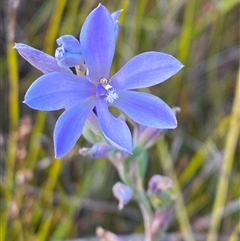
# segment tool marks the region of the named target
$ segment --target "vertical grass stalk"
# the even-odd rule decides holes
[[[163,135],[159,140],[157,144],[157,148],[159,156],[159,160],[161,161],[161,164],[166,175],[170,177],[174,183],[174,192],[175,190],[177,196],[177,200],[175,202],[175,208],[177,217],[179,224],[184,240],[189,241],[194,241],[194,235],[192,231],[188,214],[186,208],[185,209],[184,199],[182,195],[180,187],[179,182],[174,171],[174,167],[173,167],[171,158],[168,151],[167,146],[164,140],[164,139]]]
[[[16,157],[17,147],[17,135],[19,118],[18,89],[18,64],[17,60],[16,51],[13,49],[15,37],[16,13],[19,4],[19,0],[9,1],[7,4],[7,58],[8,71],[9,81],[9,111],[8,115],[9,119],[9,134],[7,154],[7,158],[6,173],[5,172],[6,180],[3,189],[4,189],[5,201],[5,208],[1,216],[0,237],[3,241],[7,232],[8,212],[9,205],[12,198],[12,189],[14,185],[14,169]]]
[[[224,207],[226,200],[228,192],[229,184],[230,177],[233,164],[234,156],[236,150],[237,142],[239,137],[240,125],[240,66],[239,68],[238,77],[237,77],[235,97],[233,102],[231,115],[231,119],[228,133],[226,138],[225,149],[225,153],[220,171],[220,176],[218,182],[216,195],[214,203],[211,222],[209,231],[207,241],[216,241],[218,238],[218,234],[219,228],[222,218],[221,212],[218,211]]]

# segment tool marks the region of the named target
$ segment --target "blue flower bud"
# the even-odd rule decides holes
[[[118,206],[119,210],[123,209],[124,205],[128,203],[131,199],[133,195],[132,189],[128,186],[120,182],[116,182],[118,183],[114,184],[113,188],[112,188],[114,196],[119,200],[119,204]]]
[[[81,64],[82,61],[81,48],[80,42],[73,36],[71,35],[64,35],[57,39],[57,43],[60,47],[57,48],[55,52],[55,57],[57,60],[59,66],[62,67],[73,67]]]
[[[145,148],[143,149],[147,149],[153,146],[156,142],[161,134],[162,134],[163,130],[151,127],[144,126],[137,124],[136,123],[133,134],[133,139],[134,143],[136,143],[140,146]]]
[[[144,148],[145,149],[147,149],[153,146],[157,141],[160,136],[164,131],[165,130],[161,129],[145,126],[135,123],[134,122],[133,138],[133,142],[138,145]],[[175,116],[176,116],[177,112],[181,111],[179,107],[173,107],[172,110]]]
[[[80,154],[84,156],[86,156],[92,158],[101,158],[109,156],[115,149],[109,144],[105,142],[101,142],[103,143],[98,143],[94,144],[91,148],[81,148],[79,151]]]

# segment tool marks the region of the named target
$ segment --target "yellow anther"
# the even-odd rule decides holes
[[[99,81],[102,86],[105,87],[109,84],[110,81],[106,78],[101,78],[103,79],[99,79],[101,80]]]

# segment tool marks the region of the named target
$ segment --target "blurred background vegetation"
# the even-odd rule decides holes
[[[149,89],[172,106],[178,106],[182,109],[178,116],[179,125],[176,130],[168,131],[149,152],[149,165],[146,181],[155,173],[166,175],[172,178],[175,184],[175,191],[179,193],[175,208],[175,216],[167,232],[181,233],[185,240],[195,240],[185,234],[190,231],[196,234],[205,234],[208,241],[220,240],[227,235],[231,241],[238,240],[240,232],[240,159],[239,129],[240,125],[240,83],[238,71],[239,67],[239,0],[101,0],[103,4],[112,12],[121,9],[125,9],[120,16],[121,28],[118,39],[112,72],[116,71],[133,56],[142,52],[151,50],[165,52],[175,56],[185,65],[184,69],[175,76],[161,85]],[[0,240],[17,241],[26,241],[60,240],[78,237],[94,236],[96,227],[100,225],[107,229],[120,234],[144,232],[140,213],[135,204],[131,203],[121,213],[117,209],[117,203],[111,192],[111,187],[118,179],[117,173],[107,160],[90,160],[78,155],[78,148],[90,145],[81,138],[73,150],[63,160],[54,160],[53,155],[52,135],[55,122],[60,112],[47,113],[34,111],[21,103],[28,86],[42,74],[20,57],[12,47],[15,42],[23,42],[53,55],[56,47],[55,39],[64,34],[71,34],[78,37],[83,21],[93,8],[98,5],[98,1],[92,0],[48,0],[21,0],[17,9],[17,0],[6,0],[1,6],[1,53],[0,64],[1,70],[0,93],[1,97],[0,134]]]

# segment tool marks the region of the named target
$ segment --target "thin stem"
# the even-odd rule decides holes
[[[145,241],[153,241],[153,239],[151,231],[152,218],[149,212],[144,204],[140,201],[138,201],[138,204],[142,214],[144,223],[145,235]]]
[[[139,190],[138,188],[134,190],[136,200],[137,200],[139,208],[140,208],[143,218],[145,234],[145,241],[153,241],[152,228],[153,215],[151,207],[145,194],[142,190]]]
[[[132,189],[134,194],[133,195],[137,202],[142,214],[143,218],[145,234],[145,241],[154,241],[151,230],[152,225],[153,215],[152,210],[144,191],[142,187],[142,185],[138,186],[135,185],[133,180],[132,179],[132,178],[126,176],[125,172],[122,172],[122,170],[120,175],[122,180],[122,181]],[[137,180],[138,183],[142,183],[141,180]]]
[[[138,203],[138,205],[142,214],[143,218],[145,234],[145,241],[154,241],[154,238],[152,234],[152,228],[153,214],[152,210],[145,193],[141,188],[137,187],[133,184],[129,182],[125,183],[132,188],[134,195],[134,197]]]

